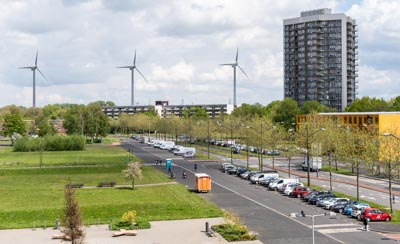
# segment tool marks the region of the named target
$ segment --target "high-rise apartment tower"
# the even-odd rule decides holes
[[[300,107],[306,101],[316,100],[322,104],[334,108],[338,111],[342,111],[355,100],[358,88],[357,73],[358,69],[357,34],[357,28],[356,21],[342,13],[336,14],[332,14],[330,9],[319,9],[302,12],[300,17],[287,19],[283,20],[284,30],[284,97],[297,101]]]

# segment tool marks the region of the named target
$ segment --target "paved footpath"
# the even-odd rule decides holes
[[[229,243],[219,236],[210,237],[205,234],[205,224],[207,221],[211,225],[219,224],[223,222],[223,218],[209,218],[207,219],[175,220],[171,221],[157,221],[151,222],[151,229],[138,230],[138,236],[130,236],[112,237],[112,231],[109,231],[106,225],[101,225],[91,226],[85,229],[85,244],[129,244],[133,243],[138,244],[218,244]],[[51,239],[52,234],[59,234],[59,231],[49,228],[45,229],[22,229],[0,230],[0,243],[5,244],[30,244],[35,243],[46,244],[69,243],[61,240]],[[251,242],[240,242],[244,243],[259,244],[259,241],[253,241]]]

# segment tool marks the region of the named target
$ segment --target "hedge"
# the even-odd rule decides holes
[[[74,151],[83,150],[85,147],[85,142],[86,140],[84,136],[78,135],[73,135],[69,136],[46,136],[43,138],[38,138],[24,137],[18,138],[15,142],[13,146],[13,151],[18,152],[27,152],[43,150],[46,151]]]

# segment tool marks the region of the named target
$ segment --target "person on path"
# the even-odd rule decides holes
[[[194,166],[194,170],[197,171],[197,163],[195,163]]]
[[[363,219],[364,229],[364,231],[368,231],[368,220],[365,216]]]
[[[157,166],[159,164],[159,160],[157,158],[156,163]]]

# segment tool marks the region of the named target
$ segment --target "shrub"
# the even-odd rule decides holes
[[[42,149],[45,151],[74,151],[83,150],[85,146],[85,137],[78,135],[73,135],[69,136],[47,136],[43,138],[38,138],[22,137],[17,139],[13,147],[13,151],[19,152],[23,152],[38,151]]]

